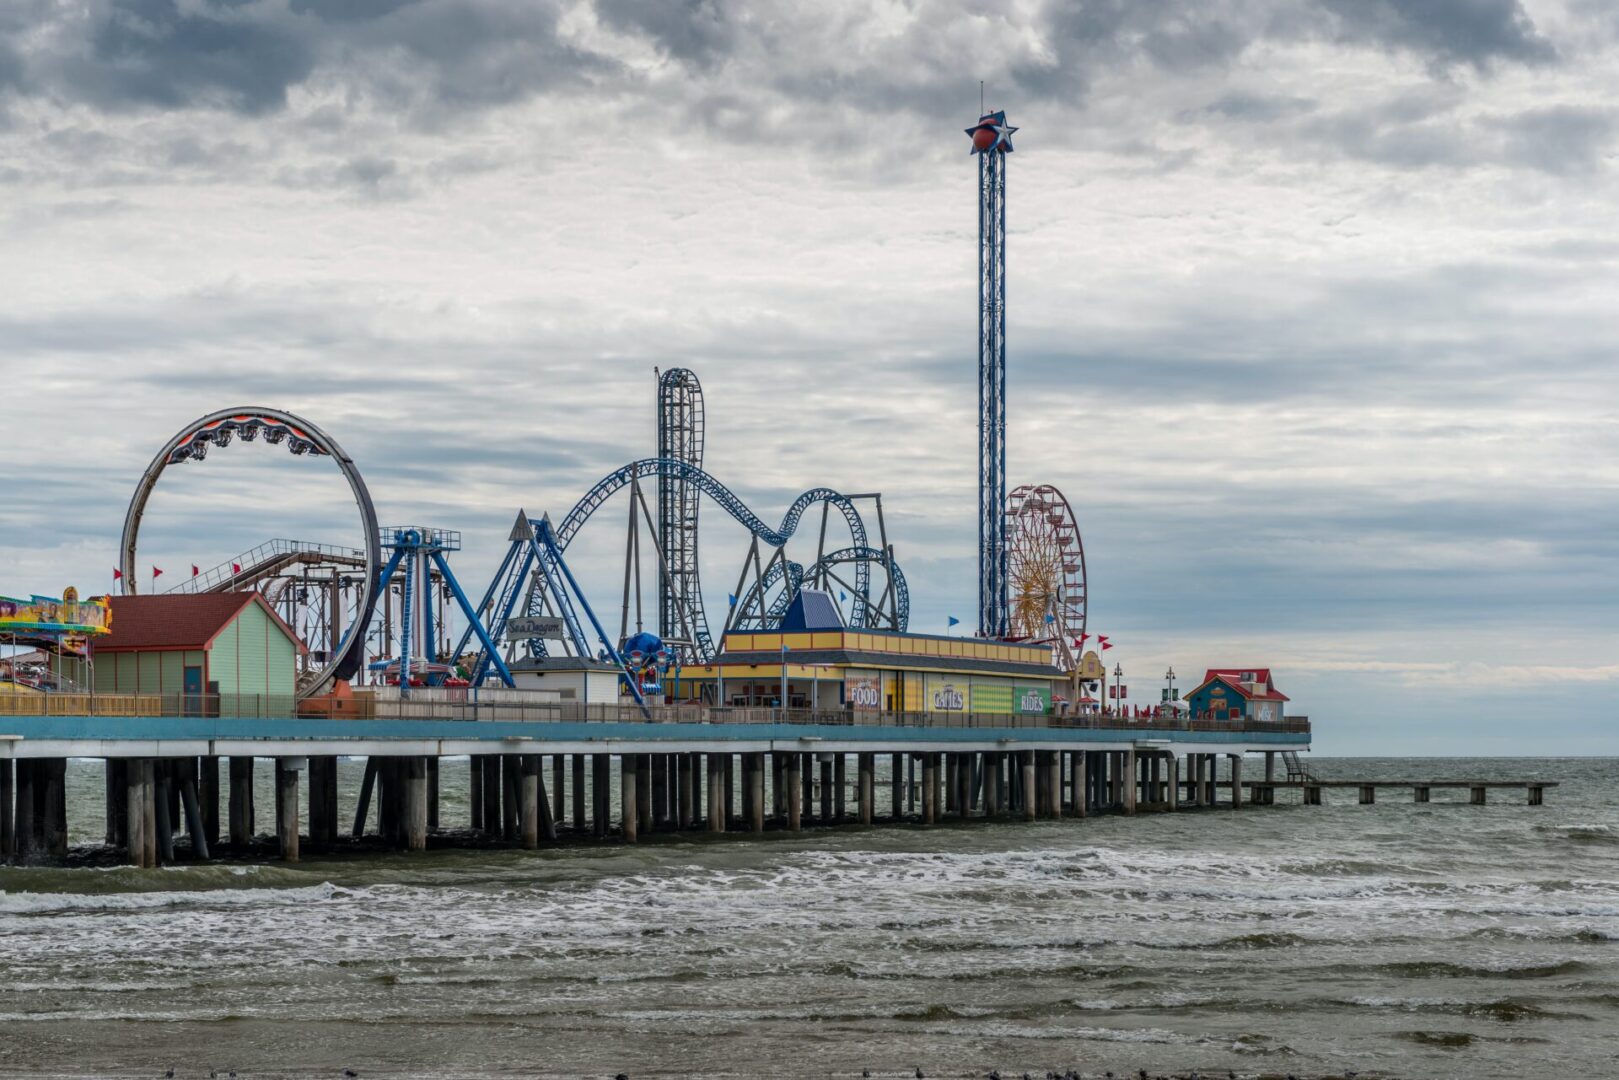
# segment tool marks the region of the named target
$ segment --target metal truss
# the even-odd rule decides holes
[[[994,150],[978,154],[979,172],[979,635],[1000,639],[1008,633],[1008,572],[1007,539],[1004,511],[1007,493],[1005,436],[1006,432],[1005,272],[1006,256],[1005,210],[1006,154]]]

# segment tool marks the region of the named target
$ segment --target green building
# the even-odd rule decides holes
[[[186,713],[216,715],[285,713],[292,705],[296,690],[298,656],[306,649],[294,632],[257,593],[209,593],[112,597],[112,630],[94,644],[94,684],[97,694],[156,694],[177,700],[177,708]]]

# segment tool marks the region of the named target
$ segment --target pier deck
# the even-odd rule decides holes
[[[105,841],[141,867],[252,850],[260,818],[268,818],[283,858],[295,862],[303,849],[331,850],[341,829],[407,850],[422,850],[432,833],[453,834],[439,819],[440,783],[466,768],[470,828],[486,839],[531,849],[569,835],[634,842],[650,833],[795,831],[811,826],[1012,817],[1023,821],[1205,807],[1272,803],[1277,786],[1299,786],[1316,803],[1324,786],[1361,786],[1364,792],[1390,783],[1241,778],[1247,755],[1263,755],[1265,778],[1311,744],[1310,721],[1229,722],[1113,717],[694,708],[639,709],[498,701],[465,703],[412,699],[370,704],[363,717],[301,716],[289,701],[278,714],[268,703],[187,697],[168,701],[58,697],[21,716],[23,706],[9,701],[0,717],[0,857],[33,862],[66,857],[65,763],[69,757],[103,760],[106,768]],[[338,820],[337,758],[367,759],[351,830]],[[265,758],[274,766],[275,805],[261,815],[253,803],[254,763]],[[1468,786],[1480,802],[1483,782],[1437,781],[1406,786]],[[451,774],[441,766],[449,758],[467,760]],[[1546,784],[1528,785],[1535,803]]]

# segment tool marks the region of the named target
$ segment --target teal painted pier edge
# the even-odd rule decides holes
[[[1243,760],[1258,754],[1266,782],[1305,776],[1297,754],[1311,745],[1308,723],[1301,718],[1286,727],[1135,724],[1125,720],[1019,725],[974,717],[941,722],[902,713],[842,723],[788,714],[734,720],[600,719],[311,718],[292,716],[0,716],[0,857],[24,863],[67,860],[66,759],[100,759],[105,767],[105,846],[142,868],[231,854],[261,856],[267,845],[291,862],[302,852],[394,848],[410,851],[469,842],[531,848],[575,838],[632,842],[660,833],[749,833],[886,822],[930,826],[945,820],[1058,818],[1244,804]],[[367,766],[350,819],[339,822],[338,758],[364,758]],[[467,821],[440,821],[440,783],[467,783]],[[274,767],[273,806],[255,807],[253,774],[259,761]],[[1269,806],[1273,790],[1262,787],[1247,801]],[[339,836],[373,841],[360,848]]]

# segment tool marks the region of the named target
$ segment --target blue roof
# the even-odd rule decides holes
[[[800,589],[783,616],[780,627],[784,631],[798,631],[841,629],[845,626],[842,617],[830,593],[818,590]]]

